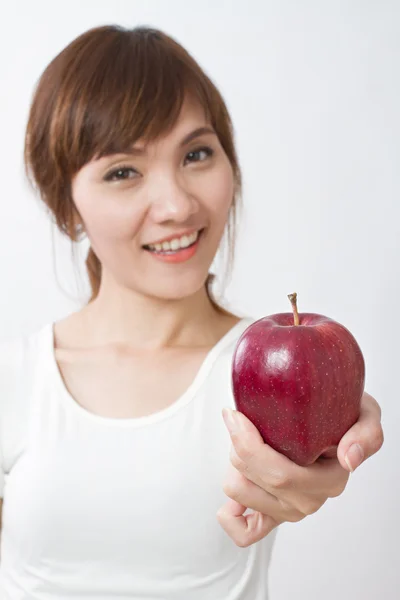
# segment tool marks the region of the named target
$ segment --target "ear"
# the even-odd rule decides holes
[[[83,220],[79,212],[73,203],[72,212],[72,233],[71,231],[73,241],[80,241],[86,237],[85,228]]]

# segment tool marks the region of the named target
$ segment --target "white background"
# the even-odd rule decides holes
[[[0,150],[1,180],[0,213],[0,338],[33,330],[78,308],[88,290],[83,267],[75,279],[69,243],[53,230],[55,249],[49,218],[24,182],[22,167],[23,136],[33,86],[49,61],[71,40],[87,29],[102,24],[149,25],[164,29],[187,48],[220,88],[233,118],[244,177],[244,216],[235,269],[227,297],[239,311],[257,316],[290,311],[287,294],[297,291],[299,311],[324,313],[347,326],[358,340],[366,361],[366,388],[382,405],[385,440],[382,450],[351,476],[344,495],[328,501],[317,513],[299,523],[280,526],[270,570],[271,600],[354,600],[399,599],[400,590],[398,537],[400,533],[399,439],[400,279],[399,141],[400,135],[400,3],[395,0],[325,0],[227,1],[205,0],[201,2],[112,0],[53,2],[13,2],[2,8],[0,47]],[[55,252],[57,280],[54,273],[53,253]]]

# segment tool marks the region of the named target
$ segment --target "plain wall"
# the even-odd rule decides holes
[[[297,291],[299,311],[323,313],[348,326],[363,350],[366,363],[366,388],[382,405],[385,442],[382,450],[353,474],[343,495],[327,501],[320,511],[297,524],[289,523],[280,526],[270,570],[270,588],[272,600],[357,600],[396,599],[400,598],[399,509],[400,504],[398,427],[400,420],[399,397],[400,279],[399,141],[400,135],[400,2],[393,0],[205,1],[200,2],[112,0],[55,2],[40,0],[8,3],[2,9],[2,35],[0,39],[0,163],[2,172],[0,207],[0,338],[31,331],[78,308],[89,290],[83,266],[85,244],[79,246],[81,267],[76,282],[69,242],[61,237],[23,179],[22,158],[24,130],[33,87],[48,62],[70,41],[85,30],[101,24],[153,25],[172,35],[190,51],[222,91],[233,119],[244,178],[244,211],[235,267],[226,297],[239,311],[256,316],[291,311],[287,294]]]

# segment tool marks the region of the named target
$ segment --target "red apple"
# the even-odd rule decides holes
[[[329,317],[312,313],[298,313],[296,303],[297,293],[288,296],[292,303],[293,313],[279,313],[259,319],[248,327],[237,342],[232,361],[232,387],[236,408],[249,418],[257,428],[265,442],[300,466],[310,465],[320,457],[336,457],[337,446],[342,437],[359,418],[361,398],[364,390],[365,376],[365,362],[360,348],[349,330]]]

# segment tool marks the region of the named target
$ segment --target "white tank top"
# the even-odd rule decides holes
[[[247,548],[237,547],[217,522],[216,512],[227,499],[222,488],[229,463],[230,438],[221,415],[223,406],[234,407],[231,385],[231,356],[239,336],[254,319],[245,316],[207,354],[193,382],[178,400],[165,409],[149,416],[129,419],[107,418],[89,412],[74,400],[64,384],[54,356],[52,322],[30,335],[16,337],[0,343],[0,497],[4,497],[0,568],[0,599],[5,600],[87,600],[267,600],[268,568],[276,530],[259,542]]]

